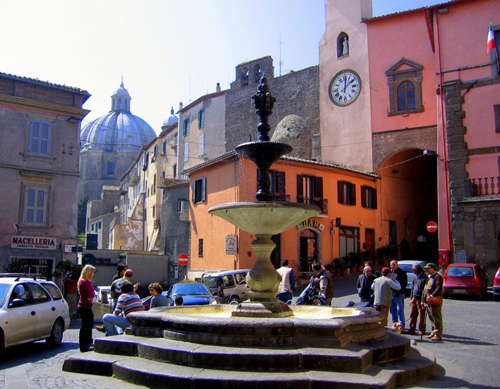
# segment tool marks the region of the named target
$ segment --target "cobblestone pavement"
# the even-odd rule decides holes
[[[4,358],[0,362],[0,389],[75,389],[79,388],[92,389],[116,389],[117,385],[122,389],[141,388],[145,387],[130,384],[108,377],[62,372],[62,366],[65,358],[72,355],[80,354],[78,342],[79,324],[75,323],[65,332],[62,346],[55,348],[49,348],[44,341],[7,350]],[[94,338],[98,338],[104,335],[94,330]]]

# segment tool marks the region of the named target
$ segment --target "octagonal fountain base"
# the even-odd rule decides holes
[[[67,358],[62,370],[80,373],[113,376],[119,379],[152,388],[301,388],[391,388],[413,384],[427,379],[433,375],[436,367],[434,356],[411,347],[409,340],[399,335],[387,332],[380,322],[382,318],[378,312],[370,308],[301,307],[292,305],[293,317],[275,319],[230,317],[235,306],[206,306],[156,309],[131,314],[132,328],[124,335],[95,339],[95,351]]]

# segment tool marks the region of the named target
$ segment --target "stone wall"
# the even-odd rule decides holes
[[[297,72],[292,72],[283,76],[267,80],[272,94],[277,100],[269,120],[272,129],[269,135],[272,136],[275,128],[282,119],[289,115],[295,114],[303,118],[312,136],[312,157],[320,161],[321,155],[319,105],[319,69],[317,65]],[[257,85],[253,84],[241,88],[228,90],[226,96],[226,132],[225,136],[226,142],[226,153],[233,150],[241,143],[257,140],[258,135],[257,127],[259,118],[256,114],[251,96],[257,92]]]

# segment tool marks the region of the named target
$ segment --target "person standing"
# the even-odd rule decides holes
[[[401,286],[397,280],[393,280],[390,278],[391,272],[390,268],[384,267],[382,270],[382,276],[377,278],[373,281],[372,288],[374,292],[374,307],[377,311],[381,312],[383,316],[382,325],[387,327],[389,309],[391,305],[392,299],[392,290],[400,290]]]
[[[113,310],[115,309],[118,299],[122,292],[121,289],[121,285],[126,281],[131,282],[131,278],[133,277],[133,273],[132,269],[126,269],[124,270],[123,277],[115,280],[111,285],[110,290],[111,297],[113,301]],[[134,291],[136,291],[139,285],[137,283],[133,285],[134,289]]]
[[[80,351],[82,352],[93,351],[93,345],[92,332],[94,321],[94,315],[92,309],[93,300],[95,296],[94,286],[92,282],[97,269],[93,266],[88,264],[83,268],[77,284],[79,295],[79,300],[77,306],[79,314],[81,318],[81,326],[79,334],[79,343]]]
[[[281,281],[278,287],[278,292],[277,299],[281,301],[286,303],[291,300],[292,300],[293,296],[293,291],[295,288],[295,279],[293,271],[294,270],[289,267],[289,263],[288,259],[283,259],[281,263],[281,267],[277,271],[281,277]]]
[[[369,266],[365,266],[362,274],[358,277],[357,284],[356,284],[359,297],[361,302],[368,302],[371,307],[373,304],[373,291],[371,287],[373,282],[376,277],[372,273],[372,268]]]
[[[412,267],[412,272],[416,275],[413,281],[413,285],[410,297],[410,317],[409,330],[403,333],[414,335],[416,331],[417,321],[419,317],[418,327],[420,336],[424,335],[426,327],[426,321],[425,308],[422,303],[423,293],[425,285],[427,281],[427,277],[423,267],[419,264],[414,264]]]
[[[330,306],[333,296],[333,279],[329,271],[324,267],[319,264],[314,264],[312,267],[313,271],[315,274],[315,278],[319,278],[319,296],[320,305]]]
[[[152,297],[150,304],[150,308],[168,306],[168,301],[167,297],[162,294],[163,290],[163,289],[159,283],[155,282],[156,283],[151,283],[149,286],[149,290]]]
[[[424,267],[428,275],[428,280],[424,288],[423,297],[423,302],[426,307],[430,322],[431,322],[431,334],[427,337],[433,341],[442,341],[443,326],[442,309],[443,281],[443,277],[437,272],[435,263],[429,263]],[[435,298],[437,297],[441,297],[441,304],[435,305],[430,305],[429,302],[430,298]]]
[[[392,302],[390,308],[391,317],[392,317],[393,326],[401,330],[404,330],[405,322],[404,304],[405,292],[407,284],[407,275],[405,271],[399,268],[397,260],[390,261],[390,266],[392,273],[391,279],[396,280],[400,284],[401,288],[397,290],[393,290]]]
[[[124,274],[128,267],[125,263],[119,263],[117,266],[117,274],[114,275],[111,281],[111,284],[116,280],[124,277]]]
[[[106,334],[106,336],[118,335],[117,327],[124,329],[130,326],[131,324],[127,318],[130,313],[140,311],[144,311],[144,307],[141,300],[134,290],[134,285],[128,281],[123,281],[121,288],[121,294],[118,299],[116,307],[113,314],[107,314],[103,316],[103,323]]]

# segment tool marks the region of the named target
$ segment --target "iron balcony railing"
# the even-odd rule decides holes
[[[500,195],[500,177],[484,177],[482,178],[473,178],[467,180],[470,186],[470,192],[472,197],[489,196]]]
[[[297,202],[300,203],[310,204],[318,206],[321,210],[321,214],[327,214],[328,212],[328,200],[326,199],[321,198],[317,197],[311,197],[297,196]]]

